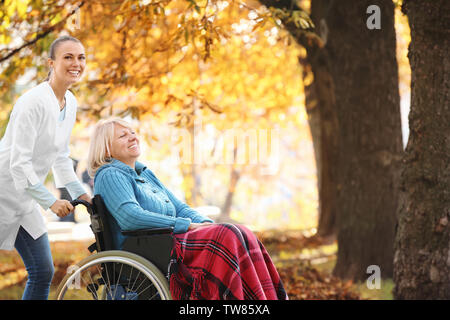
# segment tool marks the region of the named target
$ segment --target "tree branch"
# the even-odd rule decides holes
[[[64,19],[52,26],[47,29],[42,31],[35,36],[35,38],[25,43],[19,47],[9,52],[6,56],[0,57],[0,63],[7,60],[25,48],[34,44],[39,40],[47,36],[48,34],[56,29],[58,29],[61,25],[65,23],[67,19],[71,17],[74,13],[84,5],[84,1],[80,3],[80,4],[77,8],[72,10]]]
[[[297,27],[294,22],[286,21],[282,21],[283,24],[287,31],[293,36],[297,43],[303,46],[308,52],[315,49],[323,47],[323,41],[320,37],[315,31],[315,29],[309,30],[302,29]],[[295,1],[291,0],[259,0],[260,3],[268,8],[285,9],[290,11],[294,10],[305,11],[298,7]]]

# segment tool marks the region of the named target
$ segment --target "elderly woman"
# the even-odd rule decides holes
[[[100,120],[93,132],[88,160],[88,169],[91,176],[95,176],[94,183],[94,193],[102,196],[106,206],[114,218],[112,224],[115,246],[120,249],[124,240],[119,230],[134,230],[148,228],[174,227],[174,250],[179,266],[170,278],[170,289],[174,299],[288,299],[278,274],[266,250],[251,231],[242,225],[216,224],[176,198],[155,175],[151,170],[137,160],[140,155],[139,140],[130,124],[120,119]]]

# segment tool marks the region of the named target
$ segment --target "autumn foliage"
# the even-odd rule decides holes
[[[314,236],[315,230],[306,235],[297,229],[316,230],[318,213],[317,178],[308,117],[306,113],[304,87],[315,81],[312,72],[302,67],[307,51],[292,37],[292,28],[307,41],[314,41],[313,25],[308,15],[309,1],[297,1],[302,10],[285,10],[269,8],[254,0],[130,0],[126,1],[86,0],[5,0],[0,7],[0,137],[4,131],[11,110],[18,96],[28,88],[44,80],[48,72],[47,61],[50,44],[60,35],[69,34],[80,39],[86,49],[87,65],[83,80],[71,89],[77,98],[79,107],[72,139],[72,155],[79,160],[85,160],[91,126],[99,119],[114,115],[132,120],[144,145],[142,156],[171,188],[175,185],[190,206],[214,205],[228,213],[225,218],[244,223],[261,230],[269,227],[295,229],[294,233],[258,231],[258,235],[273,257],[291,299],[359,299],[353,284],[331,276],[329,271],[319,271],[311,261],[317,258],[333,263],[337,246]],[[261,163],[261,150],[257,151],[256,164],[252,162],[251,149],[246,144],[243,151],[223,139],[227,131],[238,128],[247,134],[255,132],[257,137],[267,132],[270,142],[279,141],[278,160],[275,167]],[[52,243],[56,271],[54,285],[63,277],[68,266],[87,255],[86,243]],[[0,264],[0,291],[25,284],[26,272],[19,257],[2,252]],[[405,51],[410,39],[406,19],[397,11],[397,43],[401,93],[409,93],[409,67]],[[227,153],[244,154],[242,162],[223,163],[219,161],[195,163],[194,137],[205,156],[217,155],[222,160]],[[191,151],[181,147],[188,142]],[[263,172],[270,167],[270,175]]]

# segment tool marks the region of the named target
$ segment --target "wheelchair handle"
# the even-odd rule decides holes
[[[87,209],[90,214],[94,213],[93,212],[93,205],[88,202],[84,200],[78,199],[76,199],[70,202],[73,207],[75,207],[80,204],[84,205]]]

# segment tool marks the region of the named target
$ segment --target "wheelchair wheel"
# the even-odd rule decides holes
[[[66,275],[57,289],[56,300],[154,300],[171,300],[172,298],[170,293],[168,280],[154,264],[140,256],[129,252],[112,250],[102,252],[89,256],[77,264],[68,268]]]

